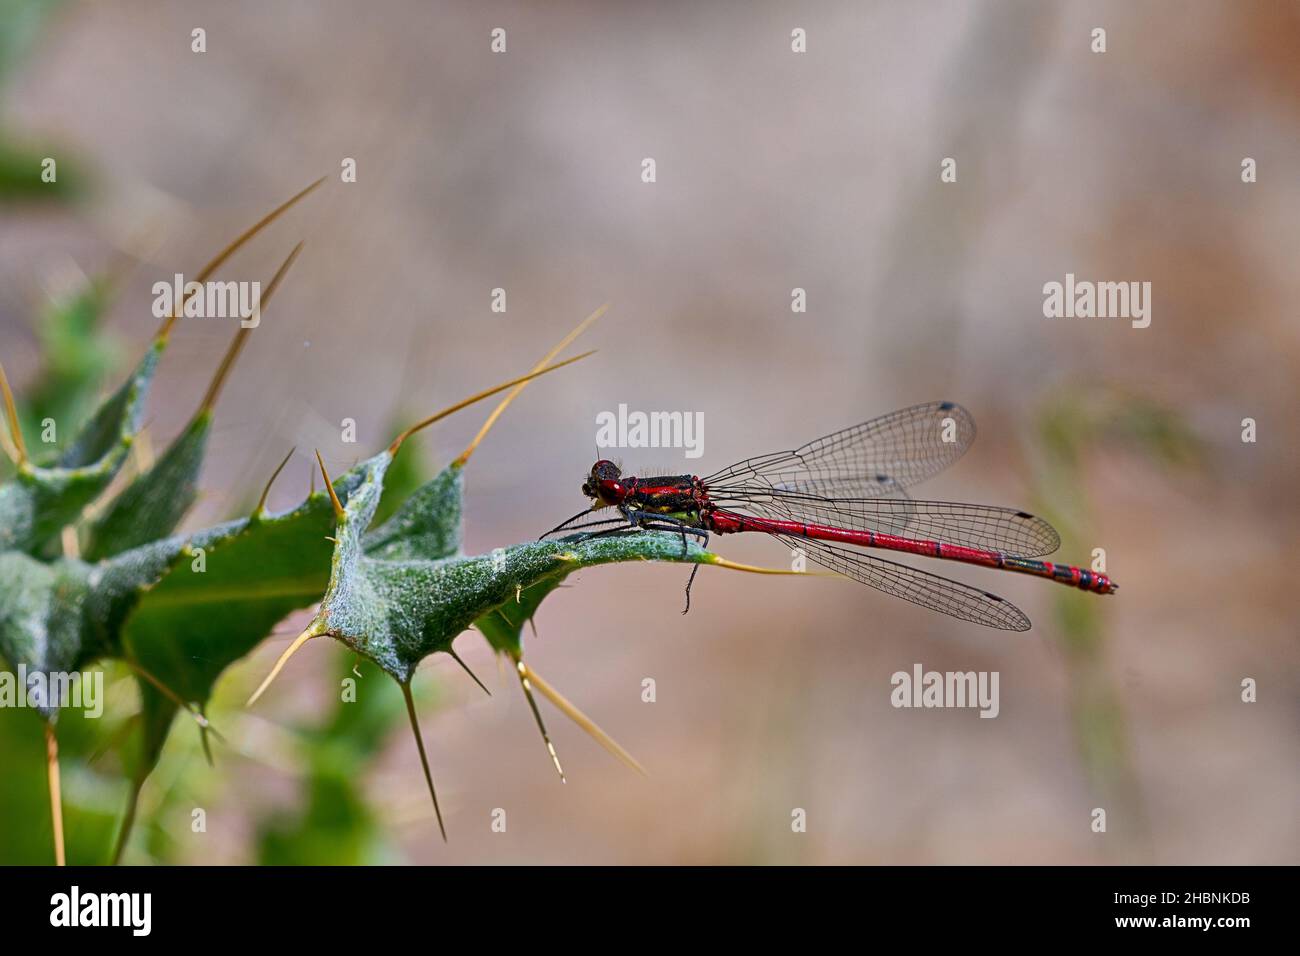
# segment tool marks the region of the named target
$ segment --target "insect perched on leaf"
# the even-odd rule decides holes
[[[575,531],[598,536],[661,530],[698,538],[706,545],[711,534],[767,532],[824,567],[882,591],[962,620],[1004,630],[1027,631],[1031,622],[1021,610],[997,595],[904,564],[844,547],[893,551],[1039,576],[1098,594],[1113,594],[1119,587],[1103,573],[1037,559],[1059,548],[1059,534],[1045,520],[1014,508],[910,499],[905,489],[943,470],[965,452],[975,437],[974,421],[963,407],[947,401],[915,405],[831,434],[793,450],[750,458],[703,478],[692,475],[628,477],[609,459],[596,461],[581,488],[593,505],[544,535]],[[616,509],[620,516],[582,522],[592,511]],[[686,610],[690,605],[690,588],[697,566],[688,582]]]

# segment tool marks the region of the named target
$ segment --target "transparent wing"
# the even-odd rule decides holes
[[[972,443],[976,432],[974,421],[965,409],[953,402],[931,402],[896,411],[815,440],[795,450],[774,453],[741,461],[702,480],[707,488],[720,494],[737,485],[763,486],[775,490],[805,493],[831,498],[865,498],[889,495],[940,472],[959,458]]]
[[[828,525],[856,531],[875,531],[1034,558],[1051,553],[1060,548],[1059,534],[1046,520],[1019,510],[988,505],[908,499],[901,491],[891,497],[836,499],[745,484],[739,485],[709,497],[726,510],[749,511],[761,517]]]
[[[1019,608],[994,594],[902,564],[837,547],[822,541],[789,535],[774,535],[792,549],[801,549],[817,564],[893,596],[964,621],[1002,630],[1025,631],[1031,627],[1029,619]]]

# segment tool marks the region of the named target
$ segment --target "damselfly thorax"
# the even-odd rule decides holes
[[[710,505],[707,493],[700,478],[690,475],[660,476],[641,478],[633,476],[624,477],[612,462],[603,459],[594,465],[583,489],[598,507],[622,507],[654,515],[669,515],[681,520],[697,524],[706,513]]]

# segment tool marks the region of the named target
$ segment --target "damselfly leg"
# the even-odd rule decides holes
[[[683,558],[688,554],[688,535],[699,537],[701,547],[707,547],[710,535],[706,529],[693,525],[682,519],[672,516],[625,507],[619,507],[621,518],[610,518],[576,524],[571,523],[590,513],[589,509],[574,516],[539,539],[543,540],[548,536],[560,531],[584,533],[584,538],[592,538],[627,534],[642,531],[662,531],[681,535]],[[690,592],[700,565],[696,564],[692,569],[685,591],[685,607],[682,614],[688,613],[690,606]]]
[[[688,552],[687,535],[691,534],[700,538],[701,547],[707,548],[710,536],[707,530],[690,524],[682,519],[666,515],[650,513],[627,508],[623,513],[639,527],[646,530],[666,531],[680,533],[682,542],[682,553],[684,558]],[[699,568],[698,562],[692,568],[685,591],[685,605],[682,615],[689,613],[691,589]]]

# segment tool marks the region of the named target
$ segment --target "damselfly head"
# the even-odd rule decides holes
[[[624,498],[624,490],[618,480],[621,476],[621,469],[613,461],[602,459],[594,464],[582,487],[582,493],[594,501],[593,508],[607,507],[619,503]]]

